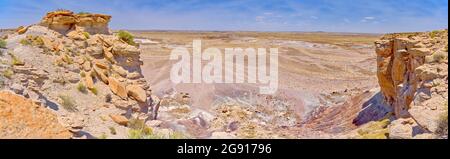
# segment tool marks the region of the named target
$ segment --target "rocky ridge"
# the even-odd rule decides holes
[[[72,31],[82,30],[90,34],[97,34],[95,33],[104,34],[112,34],[108,27],[108,23],[111,21],[111,16],[102,14],[80,13],[76,14],[71,11],[65,10],[60,10],[56,11],[47,13],[45,17],[41,20],[42,21],[38,24],[44,26],[63,34],[65,33],[72,34],[78,34]]]
[[[146,113],[156,104],[152,98],[150,87],[143,78],[140,68],[141,63],[139,55],[140,51],[137,47],[129,44],[116,35],[110,35],[107,26],[111,16],[96,14],[74,14],[69,11],[55,11],[47,14],[38,25],[18,28],[16,32],[8,35],[6,40],[7,44],[1,57],[2,65],[0,69],[2,73],[2,89],[12,91],[18,95],[17,99],[27,98],[37,105],[47,109],[58,117],[59,123],[72,133],[72,138],[97,138],[113,130],[112,138],[127,138],[128,120],[135,119],[143,120],[153,118],[151,113]],[[31,136],[17,134],[15,137],[22,138],[27,138]],[[5,125],[15,125],[10,122]]]

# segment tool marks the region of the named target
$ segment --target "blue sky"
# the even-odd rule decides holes
[[[21,25],[26,25],[37,23],[46,12],[58,9],[67,9],[77,12],[83,11],[109,14],[113,16],[110,25],[112,29],[147,29],[170,30],[228,30],[233,31],[237,30],[252,31],[318,31],[341,32],[360,32],[375,33],[421,31],[448,28],[448,0],[227,0],[134,0],[4,0],[0,0],[0,28],[14,28]]]

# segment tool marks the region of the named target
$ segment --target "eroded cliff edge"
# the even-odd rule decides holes
[[[448,37],[448,30],[441,30],[432,32],[414,33],[388,34],[384,36],[379,40],[375,42],[377,58],[377,75],[381,91],[385,102],[393,108],[393,113],[397,119],[391,124],[390,133],[390,138],[402,138],[408,136],[414,136],[423,132],[439,136],[435,137],[446,136],[448,133]],[[417,127],[411,126],[417,124]]]
[[[13,120],[22,116],[28,116],[21,121],[28,124],[40,119],[40,116],[27,115],[26,112],[34,112],[35,107],[42,107],[36,110],[46,110],[51,118],[51,122],[58,123],[62,132],[72,132],[61,135],[50,132],[40,135],[33,135],[20,133],[1,135],[0,137],[31,138],[107,138],[126,138],[130,129],[130,121],[140,121],[144,119],[143,114],[147,114],[150,107],[156,104],[158,99],[151,94],[150,87],[142,76],[141,69],[140,51],[132,42],[116,34],[111,34],[108,28],[108,23],[111,17],[107,15],[84,13],[75,14],[65,9],[47,13],[38,24],[18,28],[15,33],[8,34],[4,41],[7,43],[5,48],[1,48],[1,92],[0,101],[8,104],[9,99],[13,99],[20,103],[33,103],[22,107],[24,113],[11,113],[1,114],[0,125],[7,125],[2,127],[2,132],[9,132],[16,131],[17,122]],[[38,132],[41,128],[31,124],[24,125],[23,129]],[[13,110],[14,105],[2,104],[2,111]],[[149,119],[154,118],[150,114]]]

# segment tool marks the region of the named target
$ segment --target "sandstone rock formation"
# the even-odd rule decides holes
[[[49,110],[34,103],[33,101],[22,96],[17,95],[12,92],[4,91],[0,91],[0,138],[42,138],[40,139],[49,138],[57,138],[66,139],[72,136],[68,129],[64,128],[58,121],[57,116]]]
[[[125,117],[124,116],[111,114],[110,116],[113,121],[121,125],[126,126],[128,123],[128,119]]]
[[[144,118],[153,117],[146,108],[153,103],[147,103],[147,99],[151,96],[151,90],[141,74],[140,50],[136,47],[128,44],[115,35],[110,35],[108,28],[108,23],[111,17],[107,15],[95,14],[75,14],[70,11],[62,10],[48,13],[39,24],[19,28],[17,32],[8,35],[6,53],[0,56],[2,62],[10,64],[0,67],[0,71],[5,72],[1,78],[6,77],[1,88],[14,91],[15,93],[25,97],[14,99],[19,101],[21,105],[34,108],[26,111],[50,111],[56,115],[45,117],[38,117],[44,125],[35,124],[37,128],[45,132],[33,134],[27,131],[19,132],[18,126],[12,121],[21,117],[24,123],[33,126],[34,123],[39,121],[25,115],[13,114],[8,113],[10,105],[4,103],[12,103],[11,100],[3,100],[0,118],[4,124],[0,126],[9,130],[0,132],[0,137],[13,138],[96,138],[110,131],[110,127],[117,129],[117,133],[111,134],[115,138],[127,138],[127,123],[129,119],[137,116]],[[29,103],[24,104],[19,100],[25,100]],[[62,132],[51,132],[51,130],[59,130]],[[33,131],[34,127],[25,130]],[[47,129],[44,124],[50,124]],[[60,127],[56,126],[60,122]],[[62,130],[67,130],[64,134]],[[111,114],[110,118],[106,118]]]
[[[411,117],[422,128],[428,132],[436,133],[439,128],[439,123],[449,119],[440,119],[447,113],[448,107],[448,30],[435,31],[422,33],[414,33],[392,34],[385,35],[381,40],[375,42],[377,57],[377,74],[382,93],[387,103],[393,107],[396,118],[406,118]],[[402,126],[395,126],[393,131],[397,134],[401,131],[409,132],[405,130],[400,130],[407,128],[405,124]]]
[[[82,31],[86,32],[90,34],[111,34],[108,28],[108,24],[112,16],[101,14],[96,14],[84,13],[76,14],[71,11],[65,10],[59,10],[57,11],[49,12],[41,21],[40,25],[45,26],[58,32],[63,34],[70,33],[72,35],[78,32]],[[71,31],[76,31],[71,33]]]

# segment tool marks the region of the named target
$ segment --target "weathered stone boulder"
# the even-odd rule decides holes
[[[90,73],[89,73],[87,74],[86,74],[84,78],[86,86],[88,89],[94,89],[94,83],[92,77]]]
[[[94,67],[93,69],[95,73],[96,74],[98,79],[99,79],[106,84],[110,83],[109,82],[108,77],[106,70],[100,69],[102,68]]]
[[[127,92],[126,87],[123,83],[120,82],[116,79],[112,77],[109,77],[108,80],[109,86],[112,92],[117,95],[123,99],[126,99],[128,96]]]
[[[147,98],[146,92],[143,88],[138,85],[128,85],[126,88],[129,95],[135,99],[136,100],[140,102],[146,102],[146,98]]]
[[[67,34],[68,37],[75,40],[86,40],[87,38],[83,31],[82,30],[77,28],[77,29],[69,31]]]
[[[17,28],[16,31],[18,34],[23,34],[27,31],[28,27],[21,26]]]
[[[111,114],[109,115],[112,120],[116,123],[120,125],[127,126],[129,120],[125,117],[121,115]]]
[[[94,64],[98,67],[102,69],[109,69],[109,64],[106,62],[102,60],[94,60]]]
[[[391,123],[388,127],[389,131],[389,138],[392,139],[411,139],[413,136],[413,127],[414,121],[411,120],[413,119],[399,119],[392,122]]]
[[[116,72],[118,74],[123,77],[127,77],[128,71],[119,66],[115,65],[113,65],[112,68],[112,70]]]
[[[70,31],[70,30],[75,29],[75,24],[77,23],[77,19],[75,15],[72,11],[64,10],[57,10],[59,11],[50,12],[42,19],[40,24],[47,27],[60,33],[65,34]]]

